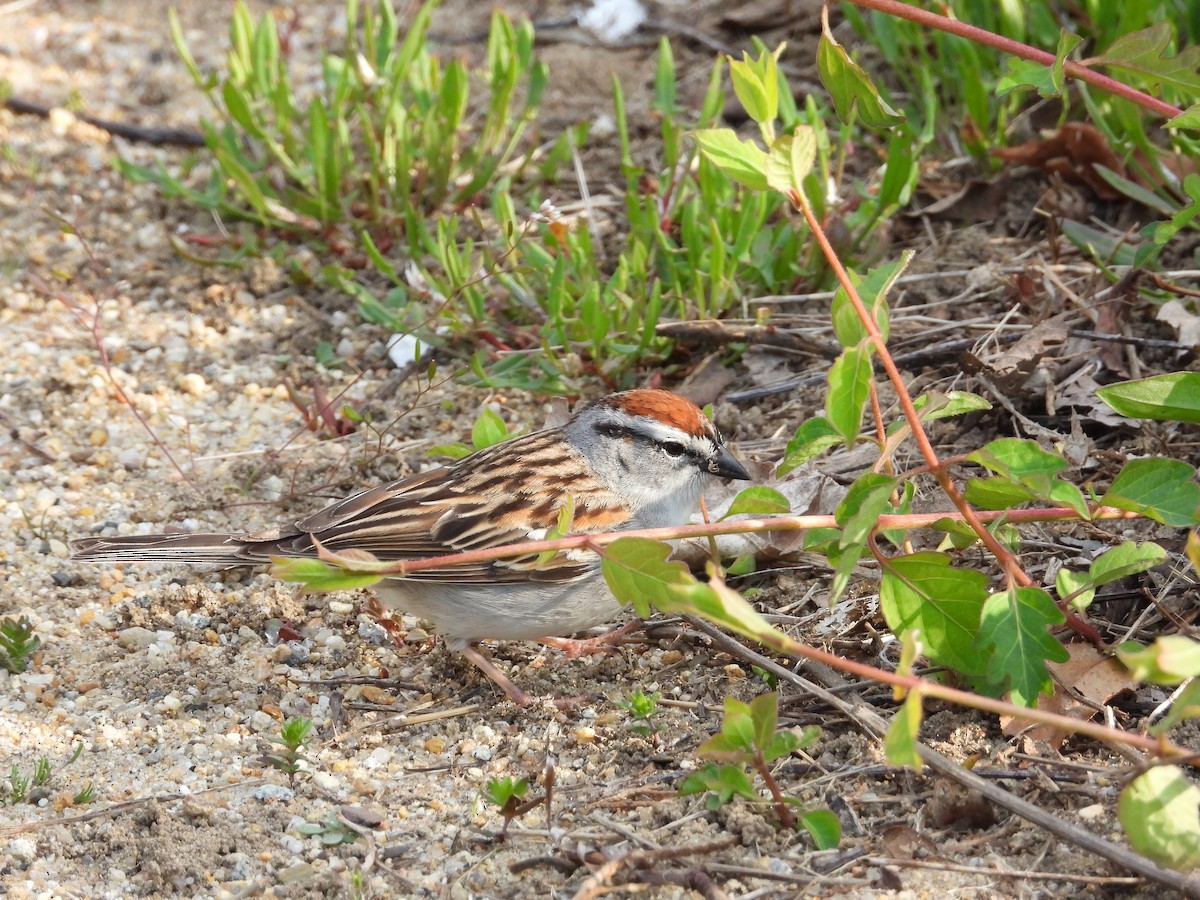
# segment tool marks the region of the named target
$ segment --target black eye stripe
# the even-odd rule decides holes
[[[594,429],[597,434],[610,438],[631,441],[642,444],[648,444],[659,449],[672,458],[687,456],[699,462],[707,461],[709,454],[689,444],[669,439],[664,440],[653,437],[636,428],[632,428],[623,424],[602,421],[595,424]],[[719,446],[719,440],[713,443],[713,453]]]

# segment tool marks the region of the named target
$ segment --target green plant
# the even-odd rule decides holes
[[[299,833],[306,836],[318,836],[322,845],[329,846],[334,846],[345,843],[354,843],[360,838],[359,834],[345,824],[336,813],[330,812],[321,822],[307,822],[296,827]]]
[[[491,778],[485,785],[482,793],[490,802],[498,807],[498,811],[505,821],[499,836],[501,839],[505,836],[512,821],[528,812],[544,802],[544,798],[538,797],[527,801],[523,800],[529,789],[529,780],[524,777],[516,779],[506,776],[502,778]]]
[[[206,146],[215,163],[208,185],[198,190],[164,168],[148,168],[121,160],[119,170],[132,180],[154,182],[166,196],[227,217],[245,219],[275,233],[303,238],[314,250],[336,260],[321,267],[320,276],[358,301],[364,319],[407,331],[430,315],[410,302],[429,298],[397,277],[385,254],[400,246],[415,259],[437,246],[429,223],[471,205],[498,181],[516,178],[530,162],[530,153],[520,154],[523,133],[535,117],[548,73],[533,53],[533,27],[527,22],[515,23],[499,10],[493,13],[484,68],[472,72],[460,58],[444,62],[428,51],[427,34],[435,1],[420,6],[402,34],[390,0],[346,1],[346,45],[323,59],[322,82],[314,95],[303,100],[294,86],[287,58],[270,13],[255,21],[244,3],[234,5],[225,72],[205,75],[190,54],[177,17],[171,12],[172,37],[192,79],[211,102],[216,120],[205,123]],[[380,274],[392,277],[393,288],[380,298],[336,259],[350,255],[359,245]],[[468,115],[473,83],[485,86],[484,115]]]
[[[481,409],[472,429],[470,446],[461,441],[433,447],[426,452],[432,456],[448,456],[454,459],[461,459],[475,452],[505,441],[514,436],[501,416],[491,408],[486,406]]]
[[[34,634],[34,625],[26,615],[16,619],[9,617],[0,620],[0,666],[13,674],[24,672],[28,666],[32,656],[41,645],[40,638]]]
[[[646,694],[639,685],[627,697],[617,701],[619,706],[626,710],[634,721],[629,729],[635,733],[649,737],[656,742],[661,725],[655,718],[661,714],[658,703],[662,696],[661,692],[657,691]]]
[[[27,775],[22,773],[18,765],[14,763],[10,769],[7,785],[0,789],[0,803],[11,805],[35,801],[44,791],[36,790],[48,788],[57,774],[79,758],[83,750],[83,743],[75,747],[70,757],[60,765],[57,771],[53,770],[48,757],[40,757],[35,760],[32,771]],[[83,805],[95,799],[96,791],[90,783],[75,794],[72,801],[76,805]]]
[[[832,849],[840,842],[841,830],[837,817],[830,810],[808,810],[796,815],[792,808],[803,806],[800,802],[783,794],[770,769],[770,764],[814,743],[821,733],[818,728],[810,727],[800,731],[777,728],[778,712],[778,693],[771,692],[760,696],[748,704],[727,696],[724,705],[724,716],[720,732],[700,745],[698,752],[701,757],[715,761],[686,777],[678,787],[682,796],[708,792],[707,804],[709,809],[715,809],[739,796],[754,802],[761,802],[762,798],[754,788],[748,768],[761,778],[770,795],[774,811],[780,827],[787,828],[802,826],[808,831],[818,849]]]
[[[270,742],[279,748],[265,751],[260,758],[261,762],[286,774],[290,785],[294,785],[296,776],[306,759],[301,752],[314,726],[313,720],[302,717],[291,717],[280,727],[280,735],[270,738]]]
[[[746,315],[745,296],[781,291],[801,277],[812,257],[802,232],[787,218],[781,198],[747,192],[705,158],[697,158],[695,144],[685,139],[687,129],[714,124],[724,104],[723,63],[714,66],[698,115],[688,122],[676,99],[677,74],[670,44],[664,39],[659,46],[654,107],[660,123],[661,161],[653,171],[635,162],[621,82],[613,80],[614,109],[621,150],[627,230],[617,256],[600,244],[587,221],[546,208],[533,217],[518,213],[520,204],[503,185],[491,197],[491,209],[498,223],[491,241],[463,242],[455,219],[441,224],[432,256],[438,265],[424,269],[425,280],[435,295],[472,297],[462,307],[476,325],[486,321],[494,342],[516,351],[485,370],[478,360],[473,368],[481,384],[542,390],[560,389],[581,375],[594,373],[621,384],[635,366],[665,359],[672,345],[655,330],[661,318],[714,318],[736,310]],[[472,272],[488,272],[487,286],[505,298],[498,309],[484,311],[483,279],[469,279]],[[800,118],[785,84],[779,95],[780,115],[790,122]],[[469,324],[461,318],[451,322],[452,329],[462,330]],[[529,338],[531,320],[537,327],[535,345]]]

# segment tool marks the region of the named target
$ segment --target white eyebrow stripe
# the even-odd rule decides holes
[[[633,421],[629,426],[632,430],[649,439],[658,443],[671,442],[683,443],[704,456],[708,456],[716,451],[716,442],[704,435],[691,435],[656,421],[641,417]]]

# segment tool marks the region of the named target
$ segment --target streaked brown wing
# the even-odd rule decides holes
[[[329,551],[364,550],[385,561],[426,558],[526,541],[557,526],[558,510],[570,495],[575,503],[572,531],[604,531],[620,527],[630,516],[618,497],[593,477],[578,475],[584,462],[555,432],[539,432],[490,448],[448,466],[365,491],[332,505],[290,527],[243,536],[246,557],[315,556],[314,538]],[[518,558],[472,563],[413,573],[409,578],[447,583],[504,583],[569,580],[587,572],[594,563],[560,554],[539,567],[537,553]],[[536,458],[536,470],[525,464]]]

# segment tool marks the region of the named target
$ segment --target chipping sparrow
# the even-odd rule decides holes
[[[86,538],[71,542],[76,560],[240,564],[266,562],[271,556],[315,557],[315,540],[329,551],[364,550],[381,560],[417,559],[544,538],[556,526],[559,509],[573,499],[572,534],[682,525],[689,520],[710,478],[749,479],[749,474],[724,446],[714,426],[696,405],[665,390],[637,389],[610,395],[578,409],[565,426],[518,437],[447,465],[358,493],[294,524],[249,534],[187,533]],[[518,701],[525,696],[468,644],[479,639],[521,640],[567,635],[613,620],[621,608],[604,583],[596,556],[587,550],[561,552],[540,566],[537,554],[421,571],[402,578],[387,578],[374,587],[385,604],[434,623],[451,649],[462,651]]]

